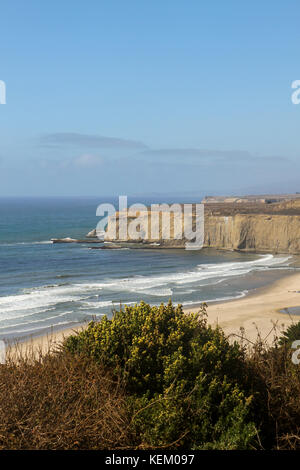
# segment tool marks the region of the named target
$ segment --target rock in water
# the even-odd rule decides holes
[[[93,229],[93,230],[89,232],[86,236],[88,238],[97,238],[97,233],[96,229]]]

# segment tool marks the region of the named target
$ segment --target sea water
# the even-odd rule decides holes
[[[96,208],[102,202],[117,202],[107,198],[5,199],[0,200],[0,339],[9,339],[45,333],[51,329],[70,327],[93,318],[100,319],[104,314],[111,315],[113,310],[121,305],[131,305],[142,300],[156,305],[169,300],[188,306],[197,305],[203,302],[226,300],[245,296],[248,292],[298,268],[298,260],[291,256],[266,254],[262,255],[205,249],[197,251],[187,251],[183,249],[139,249],[93,250],[89,244],[52,244],[50,239],[63,237],[82,238],[97,225]]]

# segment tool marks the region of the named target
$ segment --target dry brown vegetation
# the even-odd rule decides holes
[[[264,339],[257,327],[257,337],[255,342],[248,340],[243,329],[241,327],[241,335],[233,335],[246,350],[246,362],[248,367],[252,372],[252,379],[253,387],[256,392],[256,411],[261,417],[260,436],[259,441],[262,449],[283,450],[300,450],[300,365],[294,364],[292,360],[292,355],[295,350],[291,348],[291,341],[284,343],[285,334],[275,321],[268,335]],[[268,342],[268,337],[273,337],[272,343]],[[296,325],[291,317],[292,325]]]
[[[289,203],[281,202],[283,203],[277,203],[269,204],[257,202],[226,203],[213,203],[205,204],[205,213],[208,215],[213,215],[230,216],[238,214],[255,214],[278,215],[300,215],[300,207],[298,201],[293,205],[294,201],[290,201]]]
[[[6,364],[0,365],[0,449],[98,449],[121,448],[128,445],[130,441],[124,391],[122,385],[111,378],[109,373],[89,359],[81,357],[76,357],[66,353],[47,355],[36,360],[28,355],[24,358],[17,361],[10,361]]]
[[[7,364],[0,364],[0,449],[117,449],[152,448],[151,443],[142,441],[133,424],[130,402],[131,398],[125,385],[106,368],[88,357],[75,355],[62,350],[50,353],[35,355],[31,353],[19,355],[17,359],[8,359]],[[248,349],[245,359],[245,373],[250,371],[252,393],[255,401],[253,411],[258,431],[256,449],[279,449],[300,450],[300,365],[295,365],[291,360],[292,349],[287,345],[280,345],[276,339],[271,347],[258,336],[256,344],[250,344],[241,333],[240,340],[244,348]],[[167,443],[162,448],[175,447],[179,444]]]
[[[261,434],[265,441],[265,445],[274,449],[279,449],[300,450],[300,365],[293,364],[291,357],[291,349],[287,346],[269,348],[261,345],[254,349],[248,360],[253,367],[254,372],[264,385],[267,394],[264,406],[264,421]]]

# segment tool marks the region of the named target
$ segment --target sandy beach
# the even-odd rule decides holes
[[[300,272],[283,278],[263,288],[256,289],[243,298],[219,303],[213,303],[208,305],[208,322],[212,325],[219,324],[227,335],[241,335],[241,326],[245,331],[245,336],[249,340],[255,342],[259,330],[261,338],[269,343],[272,342],[276,333],[273,325],[276,325],[277,334],[288,327],[291,323],[300,321],[300,315],[295,315],[291,316],[284,313],[280,313],[280,310],[287,308],[300,306]],[[190,311],[197,311],[197,308],[187,310]]]
[[[296,307],[300,306],[300,272],[283,278],[266,287],[262,288],[256,289],[243,298],[219,303],[209,303],[207,311],[209,324],[214,325],[220,325],[226,334],[234,337],[234,335],[241,336],[241,328],[244,328],[244,336],[250,341],[254,342],[257,337],[258,330],[263,340],[271,343],[276,333],[274,327],[276,325],[277,334],[293,322],[300,321],[300,316],[295,315],[290,316],[279,311],[285,308]],[[86,325],[79,325],[79,326],[50,333],[44,336],[32,337],[25,340],[11,347],[13,352],[23,353],[26,351],[33,351],[36,353],[43,353],[58,347],[64,339],[75,332],[83,329]],[[186,312],[198,311],[198,308],[185,308]]]

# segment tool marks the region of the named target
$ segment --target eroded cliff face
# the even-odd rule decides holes
[[[237,214],[225,216],[205,213],[204,236],[204,247],[212,247],[217,249],[238,250],[245,251],[300,254],[300,215],[260,214]],[[143,239],[143,243],[159,245],[161,247],[184,247],[187,240],[179,237],[176,228],[176,218],[171,221],[171,235],[169,239],[165,238],[161,226],[156,227],[156,237],[151,236],[151,225],[148,212],[142,212],[136,219],[136,227],[141,234]],[[131,237],[123,232],[123,236],[120,237],[118,231],[119,221],[124,215],[118,214],[108,220],[108,228],[105,237],[105,241],[133,241]],[[117,225],[117,237],[114,235],[113,224]],[[128,222],[134,221],[135,217],[129,216]]]
[[[300,253],[300,216],[273,215],[257,214],[240,214],[232,216],[214,216],[210,215],[205,218],[205,246],[223,249],[232,249],[248,251],[280,253]]]

